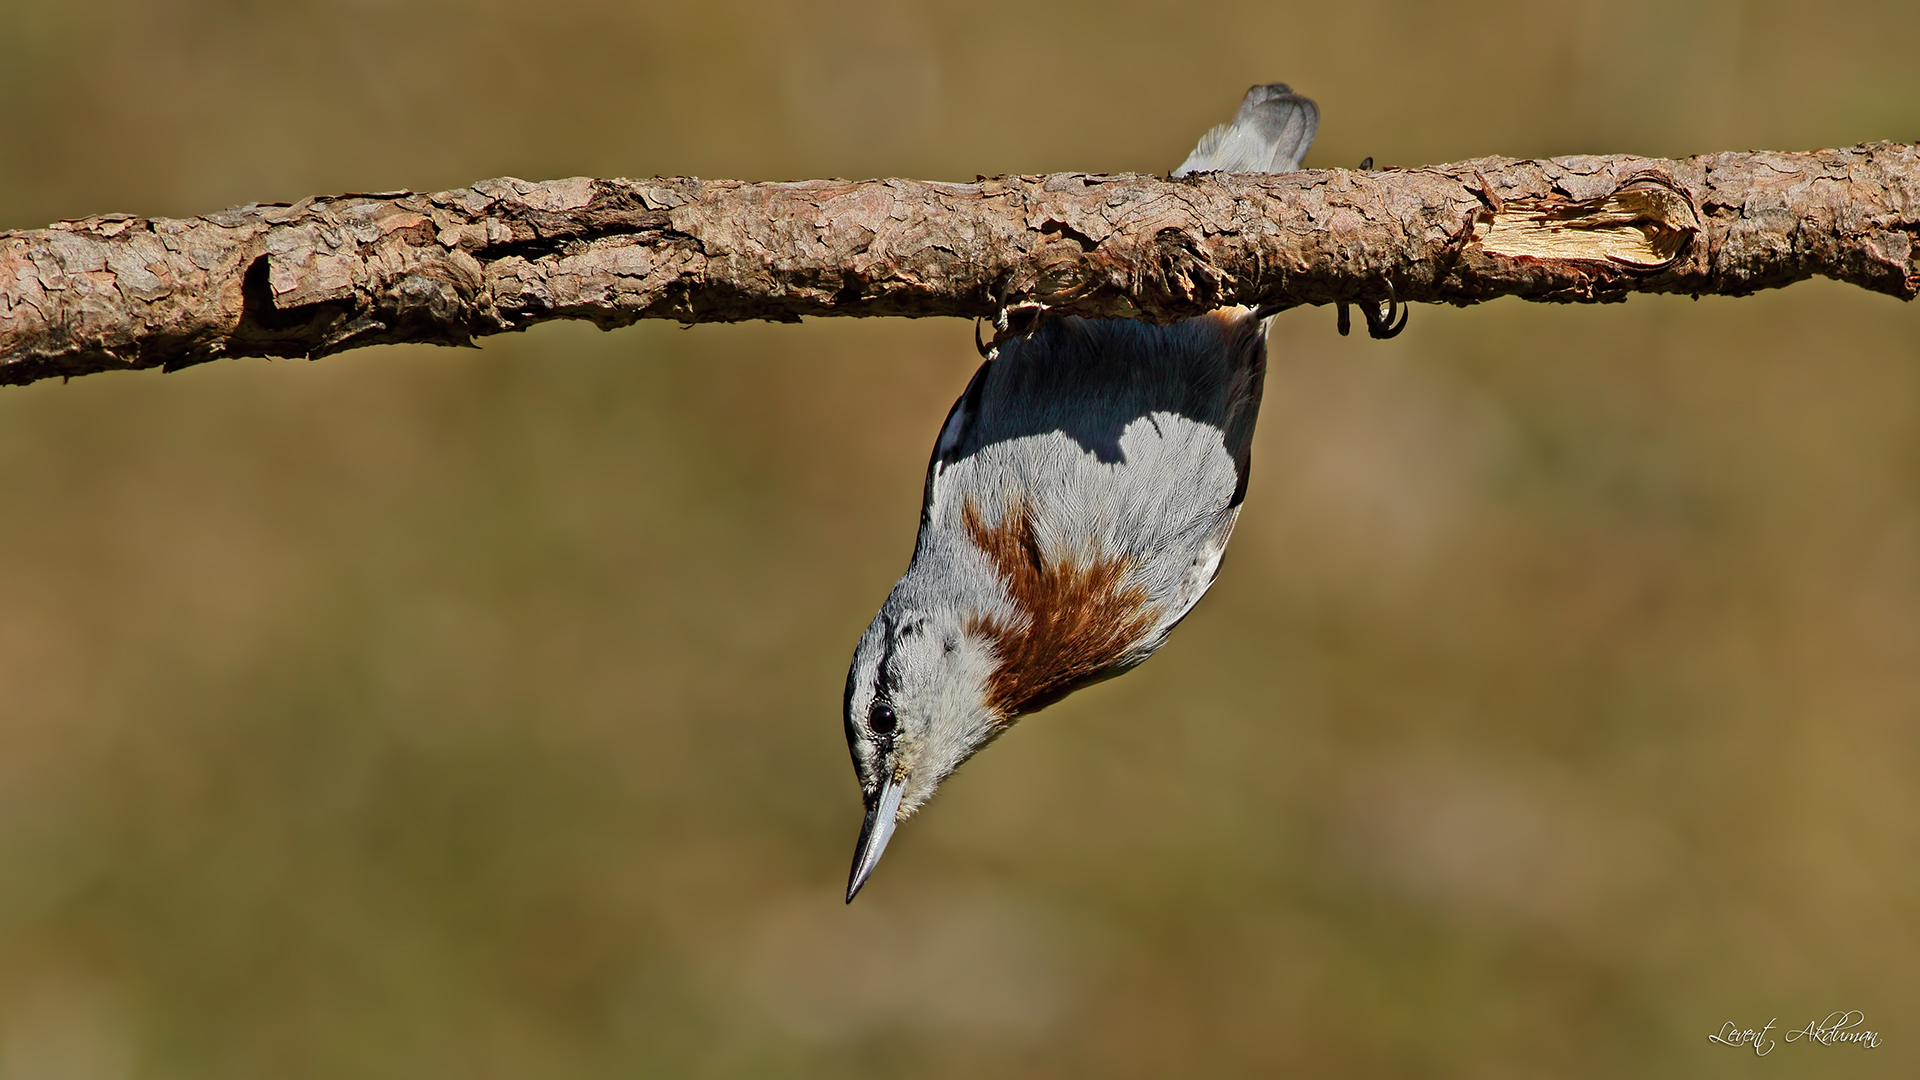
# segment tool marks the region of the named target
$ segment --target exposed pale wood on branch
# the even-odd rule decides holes
[[[1080,314],[1174,320],[1226,303],[1289,305],[1380,298],[1468,304],[1508,295],[1548,301],[1616,301],[1634,292],[1740,295],[1822,275],[1909,300],[1920,286],[1920,147],[1884,143],[1807,153],[1726,153],[1679,160],[1609,157],[1474,161],[1421,169],[1192,177],[1055,175],[999,177],[965,185],[901,180],[758,183],[688,179],[488,181],[450,192],[343,195],[172,220],[112,215],[0,235],[0,384],[155,365],[173,369],[225,356],[317,356],[369,344],[411,341],[455,345],[555,318],[582,318],[608,328],[651,317],[700,322],[838,315],[989,316],[1008,303],[1035,301]]]

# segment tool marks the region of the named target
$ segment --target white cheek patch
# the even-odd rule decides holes
[[[943,650],[937,660],[939,675],[929,681],[928,696],[915,700],[912,737],[896,744],[896,766],[906,770],[905,790],[900,812],[903,817],[910,815],[930,798],[939,785],[996,733],[995,717],[985,704],[986,679],[996,665],[993,653],[984,640],[956,631],[955,649]]]

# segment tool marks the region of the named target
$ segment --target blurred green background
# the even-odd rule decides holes
[[[839,904],[860,811],[837,715],[851,645],[907,560],[933,432],[976,362],[966,322],[823,320],[796,326],[545,326],[468,351],[374,348],[313,363],[253,360],[0,390],[0,1078],[1152,1076],[1527,1077],[1914,1076],[1920,1051],[1920,312],[1889,299],[1818,281],[1746,299],[1637,298],[1624,306],[1419,308],[1399,341],[1337,338],[1329,309],[1280,316],[1251,492],[1220,583],[1154,662],[1024,722],[905,828],[857,905]],[[0,229],[108,211],[170,216],[333,191],[446,188],[501,174],[784,178],[1167,169],[1257,81],[1288,79],[1324,109],[1311,166],[1428,164],[1490,154],[1806,149],[1920,135],[1920,10],[1908,2],[1261,3],[679,4],[206,0],[0,0]],[[1877,1051],[1782,1044],[1765,1059],[1707,1041],[1723,1024],[1796,1026],[1846,1008],[1886,1035]]]

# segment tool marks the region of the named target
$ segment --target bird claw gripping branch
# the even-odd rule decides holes
[[[1385,280],[1389,296],[1385,301],[1363,300],[1358,302],[1367,325],[1369,336],[1381,340],[1394,338],[1404,330],[1408,317],[1408,306],[1400,303],[1390,277]],[[1348,302],[1342,301],[1337,304],[1337,330],[1341,336],[1348,336],[1351,326]]]

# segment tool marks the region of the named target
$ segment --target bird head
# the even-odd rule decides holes
[[[1048,553],[1030,501],[1016,498],[990,525],[971,500],[963,501],[952,542],[924,547],[857,645],[845,697],[845,730],[866,809],[846,895],[850,903],[879,861],[896,826],[926,802],[946,777],[1023,715],[1140,662],[1164,635],[1159,611],[1130,579],[1131,561],[1090,549]]]
[[[990,700],[989,684],[997,664],[991,641],[969,630],[958,610],[951,604],[914,604],[897,590],[858,644],[848,679],[845,722],[848,745],[866,808],[846,897],[850,903],[878,863],[897,824],[923,805],[947,776],[1005,728],[1007,720]]]

